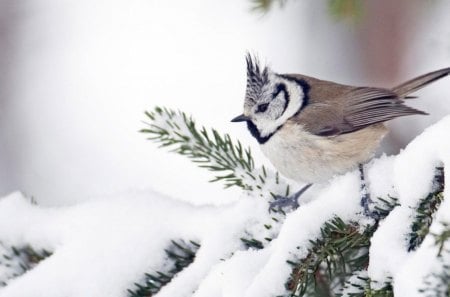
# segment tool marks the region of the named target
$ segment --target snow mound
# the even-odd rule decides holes
[[[224,206],[197,206],[150,191],[131,192],[118,196],[95,200],[69,207],[45,208],[32,204],[18,192],[0,199],[0,242],[12,246],[30,245],[35,248],[53,251],[52,255],[21,276],[11,280],[0,291],[0,297],[44,297],[79,296],[112,297],[127,296],[127,290],[147,272],[156,271],[166,265],[164,250],[173,238],[198,241],[201,245],[193,263],[182,271],[155,296],[162,297],[174,297],[189,296],[202,297],[221,296],[270,297],[286,294],[285,283],[293,269],[285,260],[303,258],[311,244],[310,239],[317,238],[324,223],[337,216],[344,220],[370,224],[370,219],[365,218],[360,204],[360,185],[358,172],[350,172],[332,180],[329,185],[311,190],[315,198],[287,215],[276,238],[259,250],[245,248],[240,238],[250,234],[256,238],[261,235],[261,226],[271,218],[266,200],[246,194],[237,201]],[[431,191],[436,166],[450,167],[450,115],[416,138],[405,150],[395,157],[382,156],[367,165],[368,186],[373,197],[385,197],[389,195],[399,197],[399,204],[380,225],[372,240],[368,277],[381,284],[392,276],[396,296],[420,296],[419,289],[425,276],[432,271],[436,261],[437,248],[429,234],[417,250],[408,252],[405,239],[409,229],[412,213],[421,199]],[[441,222],[450,221],[450,201],[444,199],[430,228],[431,232],[440,232]],[[444,197],[450,196],[446,187]],[[445,171],[446,181],[449,173]]]

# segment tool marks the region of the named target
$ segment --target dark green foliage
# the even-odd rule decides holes
[[[170,246],[165,251],[167,257],[170,263],[169,267],[165,272],[158,271],[151,273],[146,273],[144,280],[139,283],[135,283],[135,287],[133,290],[129,289],[128,292],[130,297],[147,297],[152,296],[155,294],[165,285],[179,272],[189,265],[194,261],[196,252],[200,248],[199,244],[193,241],[186,242],[182,240],[177,240],[179,241],[172,240]]]
[[[443,192],[435,192],[429,194],[426,198],[422,200],[416,212],[416,215],[411,227],[411,232],[409,236],[410,237],[408,250],[410,251],[415,250],[419,247],[425,237],[429,232],[429,228],[433,220],[433,215],[438,208],[443,198]]]
[[[265,13],[269,11],[275,4],[278,4],[279,7],[283,7],[287,1],[288,0],[250,0],[252,3],[252,10],[259,12]]]
[[[254,164],[249,147],[244,150],[240,142],[235,145],[228,134],[223,137],[215,130],[208,132],[203,126],[199,131],[194,121],[184,113],[178,113],[174,111],[157,107],[153,112],[146,112],[146,115],[153,121],[148,124],[149,128],[142,129],[141,132],[150,134],[149,139],[160,143],[162,147],[173,146],[173,151],[190,158],[193,162],[198,163],[200,167],[206,168],[215,172],[226,172],[222,175],[217,175],[213,181],[225,180],[227,187],[232,186],[247,187],[243,183],[241,178],[235,175],[236,168],[239,168],[245,171],[252,171],[254,168]],[[182,122],[179,121],[181,115]]]
[[[51,255],[50,251],[42,250],[34,250],[31,246],[17,247],[8,247],[4,245],[0,241],[0,249],[1,253],[0,258],[0,265],[9,271],[0,279],[0,286],[5,286],[9,280],[19,276],[23,274],[37,265],[38,263]]]
[[[312,246],[308,251],[307,257],[297,262],[288,262],[294,266],[291,278],[287,284],[288,289],[292,292],[292,296],[334,296],[333,292],[345,283],[345,280],[350,276],[353,271],[364,269],[368,263],[368,250],[370,238],[373,232],[374,228],[369,228],[362,232],[359,231],[359,225],[352,223],[347,224],[339,218],[335,218],[321,228],[321,238],[311,241]]]
[[[305,247],[298,247],[299,251],[292,251],[292,259],[287,260],[292,267],[292,273],[286,284],[286,288],[290,291],[289,295],[278,297],[311,296],[319,297],[326,296],[385,297],[393,297],[393,288],[390,280],[373,288],[374,283],[367,276],[367,268],[369,261],[370,240],[379,225],[377,221],[368,221],[367,225],[361,226],[356,222],[344,221],[336,217],[323,225],[319,238],[311,238],[309,246],[305,253]],[[289,186],[280,181],[278,174],[269,172],[264,167],[256,169],[249,149],[243,149],[240,143],[234,144],[228,135],[222,136],[215,130],[208,131],[204,128],[197,130],[194,121],[183,113],[155,107],[155,111],[145,113],[151,121],[148,128],[140,131],[151,135],[150,139],[159,143],[164,147],[171,146],[175,152],[188,157],[202,167],[219,174],[213,181],[224,181],[226,186],[237,186],[258,196],[275,196],[271,191],[281,195],[289,193]],[[411,223],[410,250],[417,248],[428,233],[433,216],[443,199],[442,191],[444,184],[442,169],[439,170],[433,192],[423,199],[418,206],[416,215]],[[282,223],[285,217],[285,212],[275,211],[268,218],[269,222],[261,222],[269,235],[254,234],[246,233],[241,239],[246,248],[261,249],[277,236],[277,232],[270,232]],[[150,296],[171,280],[174,275],[189,264],[191,258],[185,261],[172,271],[146,275],[145,285],[139,284],[131,296]],[[392,209],[400,205],[394,197],[378,198],[375,208],[381,219],[389,215]],[[429,277],[439,278],[441,283],[448,284],[448,273],[441,272]],[[437,244],[441,244],[443,250],[444,243],[450,236],[450,230],[436,238]],[[449,263],[445,263],[443,271],[448,271]],[[195,252],[189,254],[193,259]],[[167,253],[170,259],[171,253]]]
[[[377,224],[362,226],[354,222],[345,222],[337,217],[324,224],[321,230],[321,237],[310,241],[311,246],[306,257],[296,261],[288,261],[293,267],[291,276],[286,286],[292,292],[290,296],[334,296],[345,286],[362,286],[359,284],[348,283],[350,279],[356,271],[363,271],[367,268],[369,261],[369,254],[370,240],[379,225]],[[389,200],[381,200],[378,209],[383,219],[397,204],[395,199]],[[364,294],[371,292],[368,279],[364,281]],[[390,296],[388,295],[372,295],[375,296]],[[359,295],[362,296],[373,296],[371,295]],[[385,292],[390,291],[386,288]]]
[[[252,239],[241,238],[241,240],[247,248],[260,249],[264,248],[264,246],[262,242],[258,240],[252,238]]]
[[[424,296],[429,297],[436,297],[434,296],[443,297],[450,297],[450,229],[450,223],[442,222],[443,229],[441,233],[437,234],[433,234],[438,251],[439,265],[434,272],[427,276],[424,281],[424,287],[420,291],[424,293]]]
[[[392,284],[390,281],[388,283],[384,285],[381,289],[373,289],[369,288],[365,293],[364,297],[394,297],[394,296]]]
[[[384,198],[379,197],[376,199],[380,202],[375,205],[375,210],[380,217],[380,219],[383,218],[387,217],[390,212],[394,207],[399,206],[398,199],[394,197],[388,196],[387,199],[382,199]]]
[[[269,178],[267,170],[262,166],[261,170],[255,168],[250,148],[244,148],[240,142],[234,143],[228,134],[222,136],[215,130],[208,131],[203,127],[198,129],[193,119],[182,112],[177,112],[163,108],[156,107],[152,112],[145,113],[151,122],[147,123],[148,127],[139,131],[150,135],[148,139],[160,143],[162,147],[172,147],[173,151],[189,158],[200,166],[216,173],[215,178],[211,181],[223,181],[226,187],[237,186],[250,191],[262,188],[267,178]]]
[[[146,123],[148,127],[139,131],[150,135],[148,139],[158,143],[163,147],[171,147],[173,152],[186,156],[201,167],[209,170],[215,173],[215,177],[211,182],[222,181],[226,187],[236,186],[260,196],[269,195],[272,199],[276,195],[281,195],[289,191],[289,187],[279,178],[278,173],[269,172],[263,165],[261,168],[255,168],[254,161],[251,155],[250,148],[243,148],[242,144],[238,141],[234,143],[228,134],[220,135],[218,131],[213,129],[209,131],[204,127],[197,128],[194,120],[182,112],[177,112],[164,108],[156,107],[153,111],[145,113],[150,122]],[[267,179],[277,186],[268,190],[264,190]]]
[[[420,245],[425,237],[429,232],[429,228],[433,220],[433,215],[437,210],[443,199],[444,180],[443,175],[443,168],[437,168],[437,173],[435,177],[434,188],[435,190],[422,200],[419,205],[416,211],[415,217],[411,227],[410,237],[408,250],[411,251],[417,249]]]
[[[328,0],[328,7],[330,15],[338,20],[347,19],[354,20],[358,20],[361,18],[363,10],[363,2],[360,0]],[[289,1],[285,0],[250,0],[252,10],[261,13],[266,13],[270,11],[274,6],[283,7]]]
[[[328,5],[330,14],[334,17],[339,20],[344,19],[354,20],[356,21],[360,19],[362,15],[363,7],[363,2],[360,0],[328,0]]]
[[[425,297],[450,297],[450,264],[442,264],[440,271],[431,274],[427,276],[427,277],[424,281],[425,288],[418,290],[423,293]]]
[[[433,235],[435,238],[435,244],[439,247],[438,256],[442,256],[441,255],[444,250],[444,248],[446,245],[450,245],[450,240],[449,242],[450,236],[450,224],[446,222],[441,222],[441,225],[442,223],[444,229],[443,230],[440,234],[433,234]],[[447,246],[447,252],[450,251],[450,246]]]

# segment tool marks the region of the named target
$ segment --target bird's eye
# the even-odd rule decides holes
[[[265,112],[267,109],[269,105],[269,103],[266,103],[258,105],[256,113],[257,112]]]

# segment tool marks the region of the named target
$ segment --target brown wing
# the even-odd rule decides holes
[[[370,125],[390,120],[397,117],[418,114],[428,114],[424,112],[405,105],[402,100],[399,99],[397,94],[392,91],[384,89],[370,88],[365,87],[354,89],[347,94],[343,110],[343,118],[345,122],[349,123],[351,127],[347,131],[343,131],[343,133],[353,132],[353,131],[364,128]]]
[[[363,87],[353,87],[328,81],[319,80],[311,77],[300,75],[289,75],[291,76],[306,81],[310,86],[308,95],[309,99],[309,104],[299,113],[290,120],[300,123],[310,132],[317,135],[326,136],[336,135],[353,132],[364,128],[371,125],[387,121],[402,116],[417,114],[428,114],[424,112],[405,105],[401,99],[414,98],[407,96],[411,93],[418,90],[431,83],[450,74],[450,68],[446,68],[419,76],[399,85],[391,90],[379,88]]]
[[[374,124],[387,121],[397,117],[415,114],[426,114],[426,113],[404,105],[402,100],[400,100],[397,94],[390,90],[384,89],[365,87],[347,88],[345,92],[340,92],[338,97],[311,100],[312,103],[296,116],[294,120],[305,127],[305,129],[314,134],[322,136],[330,136],[353,132]]]

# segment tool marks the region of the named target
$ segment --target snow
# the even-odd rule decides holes
[[[273,243],[273,252],[268,259],[264,266],[255,277],[250,285],[241,296],[276,296],[285,293],[285,282],[288,278],[291,272],[291,268],[285,261],[289,259],[293,260],[297,257],[301,258],[306,256],[307,248],[310,247],[310,239],[319,236],[322,225],[335,216],[339,216],[344,220],[354,217],[361,211],[359,204],[359,176],[357,172],[352,172],[337,178],[332,184],[317,194],[317,199],[307,204],[302,206],[288,216],[285,221],[278,237]],[[295,256],[291,253],[296,250]],[[346,200],[346,204],[341,202]]]
[[[450,116],[447,116],[438,123],[429,128],[421,135],[411,142],[399,156],[395,159],[393,180],[398,193],[400,206],[393,210],[381,225],[372,238],[370,252],[369,276],[380,285],[390,276],[394,277],[395,291],[399,296],[420,296],[418,289],[423,283],[424,277],[431,272],[437,255],[437,251],[432,236],[428,234],[419,249],[413,252],[407,252],[407,235],[410,231],[410,225],[413,214],[419,203],[432,189],[432,184],[435,174],[435,167],[443,164],[446,169],[450,166],[450,140],[448,133],[450,126]],[[450,220],[448,205],[449,201],[444,199],[430,228],[431,232],[436,231],[441,222]],[[444,197],[450,197],[448,186],[444,190]],[[448,181],[448,171],[445,170],[445,180]]]
[[[212,266],[241,246],[239,238],[236,234],[248,227],[246,223],[266,212],[266,207],[255,198],[245,197],[233,206],[219,208],[213,207],[197,207],[151,192],[128,193],[122,197],[103,199],[81,204],[73,207],[48,209],[31,204],[19,193],[14,193],[0,200],[0,229],[1,239],[4,243],[19,246],[26,243],[53,251],[53,255],[41,263],[34,269],[14,280],[6,287],[0,290],[0,296],[124,296],[125,292],[151,268],[156,270],[163,266],[164,251],[170,239],[182,238],[200,240],[202,244],[195,262],[160,292],[158,296],[181,296],[195,289]]]
[[[239,196],[239,190],[223,192],[221,185],[206,182],[212,177],[209,173],[195,167],[182,157],[174,155],[167,158],[166,153],[150,143],[137,131],[143,128],[144,110],[160,105],[182,110],[194,115],[198,121],[240,137],[246,146],[253,143],[246,130],[229,122],[241,110],[245,84],[245,52],[254,49],[275,63],[298,64],[301,40],[299,36],[298,15],[303,9],[303,5],[292,3],[289,10],[277,10],[263,18],[250,12],[251,2],[239,0],[226,1],[216,0],[146,0],[126,1],[59,0],[57,4],[48,0],[3,3],[13,11],[0,19],[14,22],[13,32],[4,33],[14,37],[11,47],[11,71],[4,70],[10,81],[1,84],[2,91],[10,90],[0,100],[0,196],[17,189],[34,196],[41,205],[69,205],[98,196],[114,195],[118,192],[146,188],[150,185],[159,192],[174,197],[195,197],[197,204],[224,204]],[[280,56],[279,44],[289,44],[296,48],[291,56]],[[254,158],[262,157],[258,150],[253,150]]]
[[[168,155],[143,139],[136,131],[142,128],[143,110],[158,104],[187,111],[202,122],[237,136],[246,144],[254,145],[245,128],[228,123],[241,107],[245,78],[244,52],[255,50],[281,72],[298,72],[346,83],[373,83],[365,79],[372,70],[360,65],[359,37],[354,28],[329,18],[325,2],[293,1],[286,10],[277,10],[263,18],[248,13],[248,1],[147,1],[62,1],[58,4],[45,0],[20,3],[10,15],[15,23],[11,77],[2,86],[10,90],[7,100],[1,100],[0,134],[0,195],[15,187],[36,198],[40,206],[33,205],[25,195],[15,193],[0,199],[0,247],[31,245],[35,248],[53,251],[53,255],[0,291],[0,296],[120,296],[146,273],[166,266],[164,250],[172,238],[195,239],[202,244],[195,261],[160,292],[158,296],[221,296],[266,296],[284,292],[284,284],[290,268],[285,262],[305,255],[310,238],[318,235],[322,223],[336,215],[365,224],[374,223],[361,215],[357,174],[349,173],[321,187],[314,185],[301,200],[302,207],[288,215],[285,222],[276,225],[267,211],[267,196],[257,198],[236,189],[222,190],[221,185],[205,183],[212,177],[175,154]],[[426,275],[437,268],[436,250],[431,236],[427,236],[420,248],[413,252],[406,252],[406,235],[413,210],[419,201],[430,189],[435,166],[449,161],[449,121],[448,117],[418,136],[399,156],[380,156],[365,167],[371,197],[398,197],[401,204],[382,222],[373,239],[368,275],[380,285],[389,277],[394,277],[396,296],[415,296]],[[409,41],[405,79],[449,65],[449,32],[448,3],[441,2],[427,8],[416,23],[421,31]],[[398,133],[391,133],[403,144],[450,112],[448,78],[420,91],[421,100],[409,100],[408,104],[429,112],[431,116],[405,118],[388,124]],[[244,250],[239,237],[250,235],[262,241],[268,236],[277,238],[261,250]],[[449,201],[444,200],[429,230],[439,233],[442,221],[449,221]],[[281,193],[285,184],[266,183],[258,194],[268,190]],[[9,278],[16,268],[0,271],[0,279]],[[256,147],[252,152],[256,160],[264,160]],[[144,190],[149,184],[159,192]],[[272,229],[266,230],[263,224],[272,224]],[[267,180],[273,179],[273,172],[269,171]],[[450,197],[446,187],[444,197]]]
[[[193,263],[178,274],[156,296],[160,297],[219,296],[270,297],[286,293],[285,283],[291,272],[291,267],[285,262],[299,260],[306,256],[311,239],[319,237],[322,224],[337,216],[346,221],[355,221],[361,224],[373,224],[373,220],[364,218],[360,204],[359,172],[355,171],[334,178],[329,184],[311,188],[309,194],[316,198],[300,201],[301,207],[287,215],[285,220],[269,232],[263,227],[275,215],[268,211],[268,201],[256,195],[244,195],[228,205],[200,206],[188,202],[171,198],[150,190],[131,192],[95,199],[72,206],[60,207],[45,207],[34,204],[20,193],[16,192],[0,199],[0,240],[4,245],[23,246],[28,244],[37,249],[46,249],[54,253],[23,275],[9,281],[8,285],[0,290],[0,297],[44,296],[49,297],[72,296],[86,296],[107,297],[121,296],[148,272],[157,271],[166,266],[164,251],[171,239],[195,240],[201,244]],[[398,156],[383,156],[370,162],[366,167],[369,190],[373,197],[399,196],[400,206],[396,207],[380,225],[372,239],[368,275],[374,283],[381,286],[389,277],[393,277],[396,296],[421,296],[418,290],[423,284],[423,280],[437,265],[437,248],[430,234],[416,251],[407,252],[406,240],[414,208],[431,189],[435,165],[450,164],[450,140],[447,136],[450,128],[450,115],[415,138]],[[245,249],[240,238],[250,235],[262,239],[268,234],[276,237],[261,250]],[[435,233],[440,231],[442,221],[449,221],[450,201],[444,200],[430,229]],[[446,188],[443,196],[448,197],[450,191]]]

